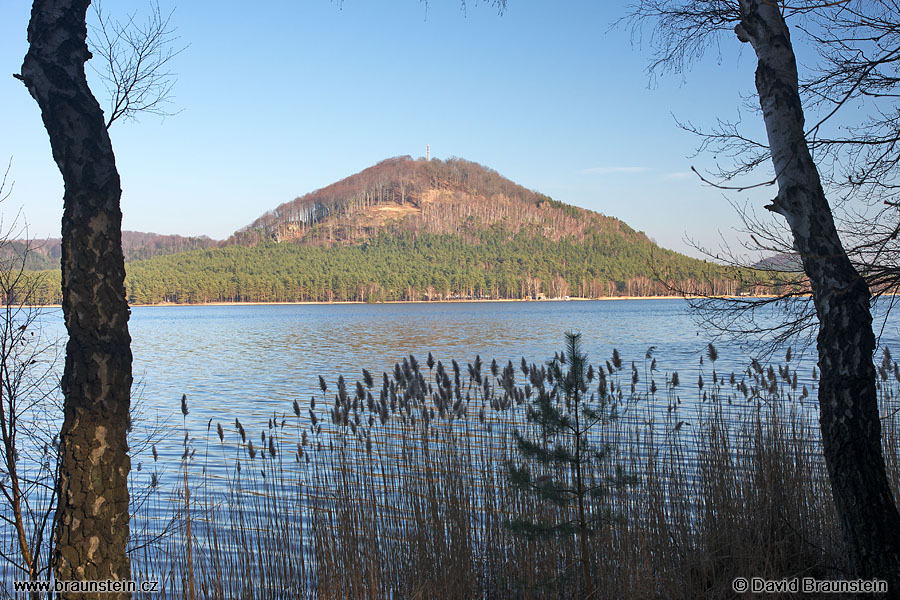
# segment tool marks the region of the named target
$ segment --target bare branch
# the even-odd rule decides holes
[[[7,167],[0,182],[0,202],[2,202],[7,199],[8,199],[12,192],[14,186],[14,182],[10,183],[7,188],[7,183],[12,164],[12,157],[10,157]]]
[[[145,22],[139,24],[136,14],[132,14],[123,21],[112,19],[105,14],[101,1],[93,2],[94,14],[97,24],[92,26],[88,40],[90,52],[101,61],[99,65],[90,64],[105,86],[109,99],[106,116],[106,128],[118,119],[133,120],[141,113],[168,116],[176,114],[169,109],[175,76],[168,66],[172,59],[185,50],[187,46],[176,49],[175,45],[178,39],[171,21],[174,10],[166,15],[162,13],[158,3],[150,2],[150,13]]]
[[[617,24],[631,27],[633,41],[642,42],[644,37],[644,27],[649,24],[652,30],[647,41],[655,50],[647,71],[654,77],[665,71],[681,74],[711,49],[717,50],[722,33],[731,34],[735,24],[741,19],[737,0],[705,0],[697,2],[679,2],[671,0],[640,0],[628,8],[628,14]]]

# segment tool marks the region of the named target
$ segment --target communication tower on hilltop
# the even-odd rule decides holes
[[[428,143],[426,146],[426,160],[429,161],[430,161],[430,146]]]

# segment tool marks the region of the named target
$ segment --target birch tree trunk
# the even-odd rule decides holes
[[[90,91],[85,77],[84,64],[91,56],[86,45],[86,12],[91,0],[34,0],[28,32],[29,47],[19,76],[38,103],[54,157],[65,183],[62,225],[62,286],[64,319],[69,334],[62,385],[65,400],[64,417],[61,434],[61,473],[58,488],[53,564],[56,580],[129,580],[130,566],[126,553],[129,515],[127,433],[129,414],[132,357],[128,329],[129,310],[125,299],[123,254],[121,244],[120,180],[101,108]],[[103,598],[127,598],[128,594],[103,594]],[[65,594],[64,598],[83,598],[87,595]]]
[[[870,291],[849,260],[837,232],[816,166],[810,155],[804,132],[804,116],[798,89],[797,67],[788,29],[777,2],[769,0],[740,0],[741,21],[734,30],[740,40],[751,44],[757,56],[756,83],[778,184],[778,195],[767,208],[784,216],[792,232],[795,250],[801,255],[805,272],[811,281],[814,303],[820,325],[817,344],[821,377],[819,387],[820,423],[825,456],[837,510],[848,545],[854,577],[887,579],[891,597],[900,597],[900,519],[886,475],[882,450],[873,361],[875,343],[869,306]]]

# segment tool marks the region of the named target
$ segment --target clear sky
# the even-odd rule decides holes
[[[699,140],[678,128],[675,119],[711,126],[717,117],[735,119],[742,95],[753,91],[753,57],[731,38],[683,78],[671,75],[652,84],[646,72],[650,49],[633,41],[628,28],[609,29],[627,10],[624,2],[511,0],[504,15],[482,3],[461,11],[459,0],[431,0],[427,9],[417,0],[271,1],[252,5],[226,0],[215,2],[159,0],[163,13],[175,9],[172,21],[185,49],[171,64],[177,76],[172,108],[180,112],[164,119],[147,114],[137,122],[115,123],[110,131],[122,180],[124,229],[224,238],[269,209],[395,155],[423,156],[428,143],[434,158],[457,156],[489,166],[515,182],[563,201],[620,218],[666,247],[697,255],[683,242],[686,236],[712,247],[733,236],[738,220],[723,192],[704,185],[689,169],[712,165],[714,156],[692,156]],[[8,220],[21,207],[34,237],[59,236],[63,189],[36,104],[14,77],[25,53],[30,2],[15,0],[0,4],[0,159],[12,159],[13,196],[0,209]],[[147,9],[147,1],[123,0],[103,5],[118,16]],[[758,205],[775,191],[767,190],[751,198]],[[742,204],[750,195],[733,193],[729,198]]]

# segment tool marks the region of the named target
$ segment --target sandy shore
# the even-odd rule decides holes
[[[571,297],[567,299],[550,299],[536,300],[514,299],[464,299],[442,300],[405,300],[372,302],[350,301],[331,301],[267,302],[225,302],[130,304],[131,307],[178,307],[201,306],[251,306],[280,305],[286,306],[301,305],[384,304],[445,304],[468,303],[531,303],[601,301],[641,300],[671,300],[704,298],[700,296],[605,296],[596,298]],[[769,295],[761,295],[757,296],[716,296],[707,298],[763,299],[776,297]],[[37,305],[42,308],[62,308],[58,303],[50,305]]]
[[[330,305],[353,304],[445,304],[468,303],[531,303],[595,301],[646,300],[672,300],[701,298],[698,296],[614,296],[593,298],[571,297],[567,299],[552,299],[536,300],[514,299],[463,299],[441,300],[405,300],[372,302],[350,301],[334,301],[330,302],[320,301],[278,302],[225,302],[133,304],[132,307],[162,307],[185,306],[228,306],[299,305]],[[743,298],[766,298],[774,296],[744,296]],[[728,298],[732,296],[723,296],[719,298]]]

